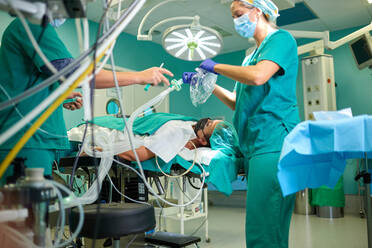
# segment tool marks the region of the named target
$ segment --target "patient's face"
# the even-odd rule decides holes
[[[210,138],[215,128],[218,123],[223,122],[220,120],[208,120],[203,129],[204,130],[198,130],[197,135],[199,138],[203,138],[207,140]]]

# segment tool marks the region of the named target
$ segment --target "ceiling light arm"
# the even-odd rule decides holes
[[[324,53],[324,49],[333,50],[345,44],[350,42],[364,34],[372,31],[372,21],[370,24],[344,37],[336,41],[330,41],[330,36],[329,31],[320,32],[302,31],[292,30],[288,30],[294,37],[299,38],[303,38],[320,39],[320,40],[298,47],[298,54],[300,55],[309,52],[315,52],[315,54],[319,54]]]
[[[335,49],[345,44],[350,42],[364,34],[367,33],[369,34],[370,31],[372,31],[372,23],[370,23],[370,24],[348,35],[334,42],[330,41],[329,42],[328,44],[326,43],[327,48],[331,50]]]
[[[152,34],[155,29],[160,26],[166,23],[179,20],[193,20],[193,22],[192,26],[196,26],[199,25],[199,21],[200,17],[198,16],[191,17],[185,16],[181,16],[177,17],[173,17],[165,19],[157,23],[152,27],[150,29],[148,33],[149,40],[152,40]]]
[[[324,41],[322,40],[317,40],[317,41],[306,44],[298,47],[298,55],[301,55],[307,53],[311,53],[311,55],[319,55],[324,54],[324,48],[325,50]]]
[[[138,28],[137,37],[138,40],[150,40],[153,38],[148,35],[142,34],[142,32],[143,26],[148,17],[153,11],[162,6],[165,4],[172,2],[176,2],[176,1],[180,2],[181,1],[186,1],[184,0],[165,0],[156,5],[148,11],[144,17],[143,18]]]
[[[298,47],[298,55],[301,55],[307,53],[312,53],[317,55],[322,54],[324,54],[325,44],[330,42],[329,41],[329,33],[328,31],[322,32],[304,31],[292,30],[287,30],[296,38],[304,38],[317,39],[321,39]]]
[[[328,31],[322,32],[304,31],[292,30],[288,30],[294,37],[299,38],[308,38],[319,39],[323,39],[324,41],[329,40],[329,33]]]

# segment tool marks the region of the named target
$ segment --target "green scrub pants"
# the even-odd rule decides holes
[[[55,160],[58,162],[62,151],[66,150],[54,150],[40,149],[24,148],[18,153],[16,157],[26,158],[25,164],[27,168],[44,168],[44,175],[52,175],[52,171],[53,161]],[[11,164],[0,179],[0,186],[5,185],[7,177],[13,175],[13,167]],[[9,150],[0,150],[0,160],[2,162],[9,152]]]
[[[287,248],[288,244],[289,228],[295,200],[295,195],[291,195],[284,198],[277,178],[277,166],[280,156],[280,152],[257,155],[245,160],[245,169],[247,176],[247,191],[246,214],[246,248]]]

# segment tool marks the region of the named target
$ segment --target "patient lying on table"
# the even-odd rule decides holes
[[[210,139],[217,125],[223,121],[219,120],[213,120],[209,118],[203,118],[196,122],[195,121],[173,120],[168,121],[159,128],[151,135],[135,135],[133,143],[140,161],[144,161],[157,156],[167,163],[175,157],[181,150],[186,153],[195,148],[210,147]],[[120,142],[129,144],[128,135],[119,130],[100,127],[94,124],[94,131],[95,139],[99,140],[99,136],[105,135],[111,137],[113,143],[121,141]],[[82,135],[85,125],[83,125],[72,129],[68,132],[69,140],[82,142]],[[128,149],[116,155],[128,161],[136,161],[134,153],[128,145]],[[98,143],[95,147],[96,150],[102,151],[98,141]],[[89,137],[90,128],[88,128],[88,135]]]
[[[156,155],[163,159],[165,161],[172,159],[178,152],[174,154],[176,150],[180,151],[184,147],[190,150],[202,147],[210,147],[210,143],[209,140],[217,124],[221,122],[220,120],[212,120],[208,118],[204,118],[199,120],[197,123],[180,121],[178,120],[170,121],[165,124],[152,136],[150,141],[145,143],[145,144],[135,149],[141,162],[152,158]],[[135,161],[134,151],[130,150],[117,155],[129,161]],[[168,142],[171,145],[167,147],[159,146],[159,139]]]

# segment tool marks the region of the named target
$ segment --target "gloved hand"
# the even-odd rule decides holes
[[[199,67],[209,72],[217,74],[219,73],[215,72],[214,68],[217,63],[210,59],[207,59],[205,60],[201,63]]]
[[[195,72],[184,72],[182,76],[183,83],[186,84],[191,84],[191,81],[192,77],[197,73]]]

